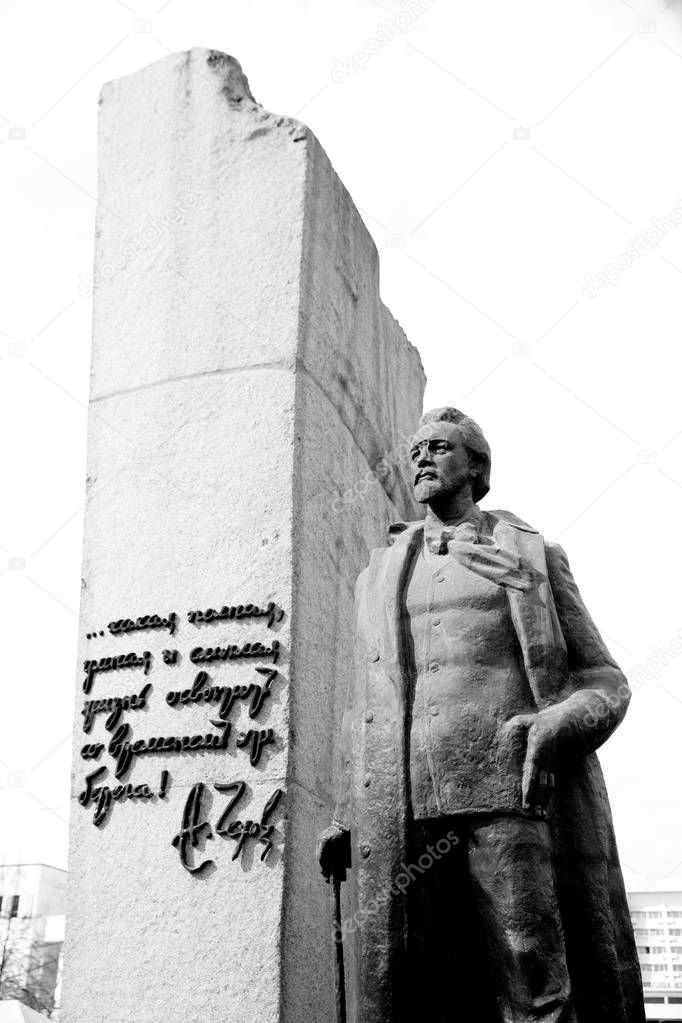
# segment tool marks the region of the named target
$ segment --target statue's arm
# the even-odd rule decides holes
[[[627,680],[611,656],[585,606],[571,572],[565,552],[558,544],[548,543],[545,548],[549,580],[561,629],[566,643],[569,678],[568,695],[560,696],[555,703],[544,707],[534,714],[517,716],[509,722],[511,727],[526,729],[527,742],[522,781],[522,798],[525,809],[544,812],[555,784],[555,772],[575,757],[592,753],[608,738],[623,718],[631,696]]]
[[[567,557],[561,546],[555,543],[546,543],[546,556],[549,580],[560,624],[567,648],[568,667],[574,692],[549,711],[560,714],[562,737],[576,752],[588,753],[599,747],[612,733],[624,717],[631,694],[626,678],[613,659],[585,606],[570,569]]]

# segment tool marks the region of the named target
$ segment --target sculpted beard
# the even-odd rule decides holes
[[[420,504],[429,503],[438,498],[455,492],[465,483],[469,476],[469,465],[447,473],[443,475],[433,466],[426,466],[416,471],[414,475],[414,492],[415,498]]]
[[[422,476],[422,477],[415,482],[414,492],[416,500],[420,503],[426,503],[443,491],[443,484],[434,474]]]

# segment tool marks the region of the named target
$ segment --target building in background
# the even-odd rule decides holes
[[[642,973],[647,1021],[661,1021],[682,1023],[682,891],[652,891],[628,892],[628,898]]]
[[[58,1019],[59,992],[65,919],[66,871],[43,864],[0,864],[0,1000],[16,999],[53,1019]]]

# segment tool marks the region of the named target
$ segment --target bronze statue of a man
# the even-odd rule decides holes
[[[621,721],[631,692],[583,604],[562,548],[510,513],[481,511],[477,504],[489,489],[490,449],[478,425],[455,408],[441,408],[423,415],[411,447],[415,497],[427,507],[425,520],[391,526],[392,546],[375,550],[356,587],[356,669],[344,719],[339,794],[333,825],[321,836],[317,854],[325,877],[350,867],[351,907],[342,927],[347,951],[353,947],[348,1017],[355,1023],[644,1023],[640,973],[603,778],[595,752]]]

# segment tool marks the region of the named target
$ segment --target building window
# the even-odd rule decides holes
[[[20,897],[19,895],[12,895],[10,898],[10,902],[8,914],[11,919],[18,916]]]

